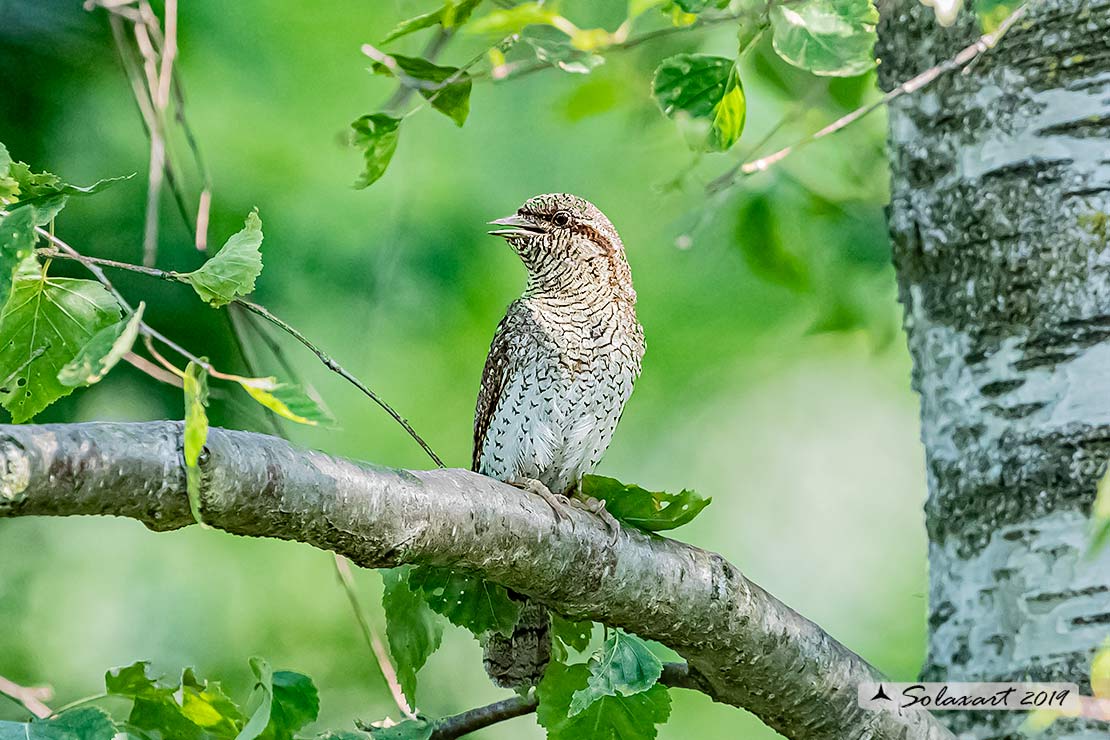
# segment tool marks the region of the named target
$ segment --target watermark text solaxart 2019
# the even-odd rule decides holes
[[[1069,683],[938,682],[899,683],[895,682],[866,682],[858,686],[858,703],[861,708],[878,711],[979,711],[1055,709],[1067,712],[1076,709],[1081,701],[1077,684]]]

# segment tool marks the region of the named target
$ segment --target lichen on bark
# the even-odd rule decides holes
[[[1110,628],[1110,553],[1085,561],[1087,515],[1110,451],[1110,248],[1104,223],[1110,208],[1110,148],[1105,139],[1110,109],[1110,1],[1043,0],[967,73],[947,75],[916,95],[899,98],[890,108],[889,156],[893,170],[889,223],[916,389],[920,394],[930,493],[926,509],[930,539],[930,645],[924,676],[936,680],[1084,680],[1091,654]],[[979,33],[971,13],[952,29],[938,27],[929,9],[911,0],[898,0],[884,7],[879,30],[880,83],[887,88],[963,48]],[[1019,713],[969,713],[949,716],[953,729],[981,738],[1009,737],[1023,719]],[[1078,721],[1058,726],[1059,738],[1105,737],[1103,725]]]

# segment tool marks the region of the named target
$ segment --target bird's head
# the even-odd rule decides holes
[[[500,228],[489,231],[491,235],[503,237],[520,257],[529,273],[529,292],[564,293],[583,291],[610,291],[613,295],[635,302],[635,295],[622,241],[610,221],[596,206],[584,199],[570,194],[560,193],[535,196],[524,203],[514,215],[488,222]]]

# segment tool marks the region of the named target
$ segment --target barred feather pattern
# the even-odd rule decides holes
[[[529,280],[524,295],[512,303],[497,329],[484,370],[475,414],[473,469],[509,483],[535,478],[556,494],[572,494],[603,457],[638,376],[645,347],[643,333],[635,312],[636,297],[622,242],[607,218],[589,202],[571,195],[555,194],[531,198],[517,213],[537,229],[506,238],[528,268]],[[510,636],[493,635],[486,637],[486,670],[497,685],[519,688],[537,683],[550,657],[550,620],[543,608],[525,601],[517,627]]]

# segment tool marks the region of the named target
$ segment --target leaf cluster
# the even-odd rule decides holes
[[[524,2],[476,15],[481,0],[446,0],[441,7],[401,22],[382,41],[383,45],[424,29],[462,30],[499,39],[486,54],[494,80],[512,73],[514,66],[530,69],[549,65],[567,72],[587,74],[605,61],[604,52],[625,44],[630,28],[654,12],[676,27],[729,20],[736,24],[737,50],[735,57],[682,53],[664,59],[655,71],[650,92],[665,116],[680,121],[693,148],[713,152],[726,152],[740,139],[746,119],[747,103],[738,65],[740,56],[765,32],[770,33],[774,52],[788,63],[816,75],[844,77],[864,74],[875,66],[873,51],[878,13],[872,0],[758,0],[736,4],[727,0],[630,0],[625,19],[616,31],[579,27],[550,3]],[[371,46],[363,49],[375,59],[370,71],[396,77],[401,85],[417,91],[435,108],[461,127],[467,119],[472,80],[468,68],[482,59],[481,55],[462,67],[440,66],[427,59],[379,52]],[[388,110],[359,117],[352,125],[351,143],[362,153],[364,166],[354,185],[361,189],[382,178],[395,152],[403,119]],[[507,64],[506,51],[524,48],[525,58]]]
[[[25,422],[75,389],[96,384],[133,352],[138,336],[145,331],[143,302],[133,309],[95,280],[53,277],[50,273],[51,259],[36,252],[37,245],[51,234],[41,227],[52,224],[70,197],[85,197],[128,177],[109,178],[86,187],[69,184],[51,172],[33,172],[26,163],[13,161],[4,145],[0,143],[0,202],[7,214],[0,216],[0,405],[9,411],[15,423]],[[243,228],[228,238],[221,248],[197,269],[187,273],[161,273],[166,277],[190,285],[201,300],[218,309],[251,293],[262,270],[262,222],[256,210],[247,215]],[[221,378],[236,383],[257,403],[289,421],[315,426],[332,422],[326,411],[299,386],[270,377],[250,378],[221,373]],[[187,438],[196,442],[188,469],[191,483],[196,484],[198,472],[195,462],[206,436],[206,384],[209,366],[195,363],[184,371],[169,367],[185,386]]]
[[[36,719],[29,722],[0,722],[0,740],[112,740],[119,737],[135,740],[292,740],[319,716],[319,694],[311,679],[300,673],[274,670],[262,658],[253,658],[248,662],[254,678],[253,691],[242,706],[226,694],[219,682],[202,680],[192,668],[186,668],[175,682],[153,675],[149,662],[143,661],[110,670],[105,675],[105,696],[118,697],[131,703],[125,717],[118,720],[100,708],[85,706],[72,708],[45,719]],[[354,733],[325,733],[318,738],[366,738]]]

